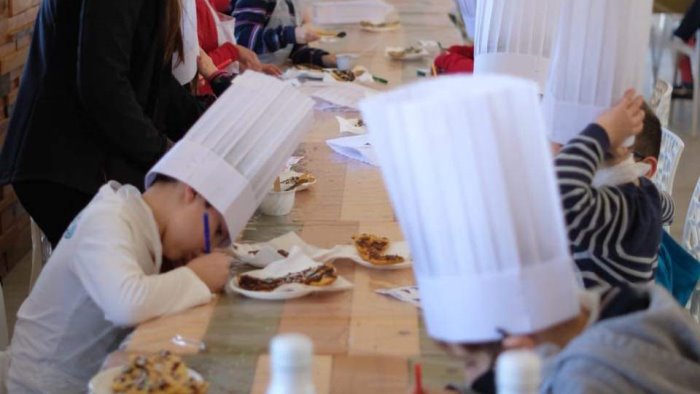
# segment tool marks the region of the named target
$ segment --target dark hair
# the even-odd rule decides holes
[[[169,67],[173,55],[177,54],[178,58],[178,63],[184,61],[184,47],[181,29],[182,10],[180,0],[165,0],[165,18],[163,26],[164,54],[164,64]]]
[[[658,159],[661,147],[662,129],[660,121],[654,112],[645,101],[642,106],[645,113],[642,132],[636,136],[634,146],[634,154],[643,157],[653,156]]]
[[[157,173],[152,183],[152,184],[161,183],[173,183],[178,182],[178,180],[172,177],[163,174]]]
[[[180,182],[179,180],[164,174],[158,173],[157,173],[151,185],[152,186],[158,183],[162,183],[169,184]],[[205,198],[205,204],[206,208],[211,208],[212,206]]]

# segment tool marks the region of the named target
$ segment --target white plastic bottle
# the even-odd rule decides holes
[[[541,377],[541,359],[536,353],[530,350],[512,350],[503,353],[498,357],[496,365],[496,385],[498,394],[538,394],[540,391]]]
[[[315,388],[312,379],[312,369],[313,345],[310,339],[306,336],[299,334],[282,334],[273,338],[270,345],[270,367],[271,379],[266,394],[315,394]]]

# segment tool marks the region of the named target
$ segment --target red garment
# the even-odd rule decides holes
[[[473,73],[474,63],[474,51],[473,46],[464,46],[454,45],[449,48],[447,52],[440,55],[435,58],[434,63],[438,74],[469,73]]]
[[[229,64],[236,61],[239,55],[238,50],[233,43],[227,42],[220,46],[218,42],[218,32],[216,22],[209,7],[206,2],[207,0],[196,0],[198,38],[200,47],[211,57],[215,65],[219,68],[224,68]],[[221,0],[211,0],[215,3]]]
[[[231,10],[231,0],[210,0],[210,2],[214,7],[217,11],[226,14],[230,14]]]
[[[224,69],[230,64],[238,60],[239,54],[237,47],[232,42],[226,42],[220,47],[218,41],[218,32],[216,22],[209,6],[205,1],[212,1],[212,5],[219,6],[224,2],[220,0],[196,0],[197,22],[198,37],[200,48],[205,51],[219,70]],[[200,77],[197,86],[197,95],[211,95],[213,92],[207,81]]]

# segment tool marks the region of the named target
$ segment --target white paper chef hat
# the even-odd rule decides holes
[[[152,184],[157,174],[163,174],[188,184],[198,192],[223,215],[232,239],[242,230],[255,210],[272,187],[273,180],[283,169],[285,163],[297,147],[304,132],[311,128],[313,121],[313,102],[296,88],[275,78],[254,72],[248,71],[235,79],[232,86],[212,105],[187,133],[146,175],[146,188]]]
[[[500,339],[499,328],[513,334],[531,333],[569,319],[578,313],[577,287],[551,156],[547,143],[536,84],[523,79],[496,75],[439,77],[367,99],[360,106],[378,156],[390,197],[414,259],[414,269],[429,334],[443,341],[475,343]]]
[[[543,92],[548,72],[552,46],[562,0],[489,0],[477,2],[476,19],[475,55],[474,74],[491,73],[502,73],[530,79],[538,83],[541,92]]]
[[[181,0],[182,7],[181,20],[181,32],[183,43],[183,57],[181,60],[178,54],[173,54],[172,65],[172,69],[173,75],[180,84],[186,84],[193,80],[197,71],[197,59],[200,49],[197,32],[197,22],[196,5],[195,0]]]
[[[458,6],[467,32],[470,38],[474,41],[475,35],[476,5],[476,0],[457,0]]]
[[[628,88],[642,89],[652,10],[652,0],[568,0],[563,3],[552,59],[548,82],[543,101],[545,120],[553,141],[564,144],[579,133],[603,111],[619,100]]]

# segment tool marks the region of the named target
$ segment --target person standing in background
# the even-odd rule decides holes
[[[17,102],[0,159],[0,184],[12,184],[20,201],[54,246],[70,222],[88,203],[102,184],[109,180],[141,186],[146,172],[166,151],[170,145],[181,137],[202,113],[202,109],[188,91],[181,86],[172,75],[172,57],[183,57],[180,0],[126,0],[111,2],[84,0],[76,2],[44,0],[38,14],[28,60],[24,70]]]

